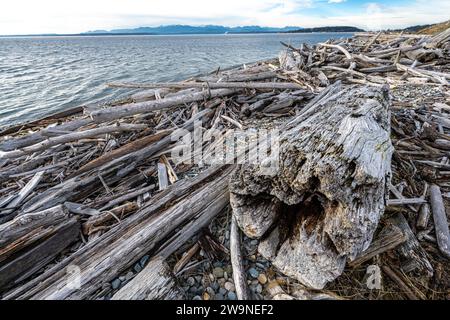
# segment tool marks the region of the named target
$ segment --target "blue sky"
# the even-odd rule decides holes
[[[282,26],[297,26],[308,27],[338,25],[350,25],[369,30],[376,30],[388,28],[400,28],[413,25],[440,22],[450,19],[450,0],[392,0],[269,0],[63,0],[2,0],[0,11],[0,34],[72,33],[101,29],[129,28],[141,26],[154,26],[168,24],[189,24],[193,25],[216,24],[231,26],[243,25]]]

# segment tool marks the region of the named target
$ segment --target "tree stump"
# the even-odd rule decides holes
[[[317,97],[292,120],[281,128],[279,147],[279,166],[275,173],[269,174],[263,169],[264,163],[256,165],[244,164],[237,167],[230,180],[230,202],[238,225],[247,236],[261,239],[258,251],[283,273],[296,279],[309,287],[320,289],[342,273],[347,259],[353,260],[370,245],[375,230],[384,211],[387,194],[386,184],[390,182],[392,147],[390,139],[389,89],[363,86],[342,87],[340,83],[336,83]]]

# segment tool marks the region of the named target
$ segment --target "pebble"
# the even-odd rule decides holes
[[[220,288],[219,291],[220,294],[225,295],[227,292],[228,291],[224,288]]]
[[[133,272],[129,271],[126,275],[125,277],[127,282],[128,281],[131,280],[134,276]]]
[[[194,276],[194,277],[197,283],[198,281],[200,283],[202,281],[203,277],[201,276]]]
[[[209,278],[211,282],[215,281],[215,279],[214,275],[210,273],[209,276]]]
[[[227,274],[230,275],[232,274],[232,267],[231,265],[227,265],[224,269]]]
[[[253,240],[249,243],[253,246],[256,246],[258,244],[258,240]]]
[[[120,276],[119,278],[121,282],[126,281],[126,277],[124,276]]]
[[[262,293],[262,288],[261,284],[258,284],[255,289],[255,292],[258,293]]]
[[[235,287],[233,283],[229,282],[226,282],[224,286],[225,289],[229,291],[233,291],[233,292],[235,291]]]
[[[144,267],[148,261],[150,257],[149,255],[145,255],[145,256],[141,258],[140,263],[141,267],[144,268]]]
[[[263,285],[267,283],[267,278],[265,274],[261,273],[258,277],[258,279],[259,283]]]
[[[197,296],[199,295],[195,296],[194,295],[193,300],[202,300],[201,296]]]
[[[203,300],[210,300],[210,295],[206,292],[204,292],[203,295]]]
[[[213,265],[215,267],[223,267],[223,263],[218,261],[216,262],[214,262]]]
[[[217,267],[213,269],[213,274],[217,279],[219,278],[223,278],[224,274],[224,269],[221,267]]]
[[[207,287],[206,290],[206,294],[207,292],[210,296],[214,296],[215,295],[215,291],[210,287]]]
[[[215,300],[224,300],[224,298],[223,294],[219,293],[218,293],[216,294],[215,295]]]
[[[219,290],[220,286],[219,286],[218,282],[214,281],[216,282],[211,283],[211,285],[210,285],[213,290],[215,291]]]
[[[142,269],[141,265],[138,263],[134,265],[134,268],[133,268],[136,273],[139,273]]]
[[[237,298],[236,294],[233,292],[229,291],[227,295],[229,300],[236,300]]]
[[[199,291],[198,290],[195,286],[191,286],[189,289],[189,292],[193,294],[195,294]]]
[[[225,270],[224,272],[224,276],[223,276],[225,280],[228,280],[228,274]]]
[[[256,269],[252,267],[252,269],[251,267],[248,271],[251,277],[256,278],[258,278],[259,273]]]
[[[189,277],[186,281],[187,285],[191,286],[195,285],[196,281],[195,280],[193,277]]]
[[[116,280],[115,278],[114,282],[113,280],[111,284],[113,290],[115,290],[119,288],[121,284],[121,280],[117,278]]]
[[[221,278],[217,280],[218,283],[220,287],[223,287],[226,282],[226,279],[225,278]]]
[[[256,265],[258,267],[262,269],[263,269],[267,268],[261,263],[257,262]]]

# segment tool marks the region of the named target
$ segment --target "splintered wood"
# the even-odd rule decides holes
[[[0,133],[0,294],[3,299],[182,299],[187,295],[174,279],[188,268],[195,268],[191,260],[208,246],[231,258],[236,291],[239,299],[251,298],[248,291],[241,234],[259,239],[259,254],[271,261],[275,274],[293,277],[296,288],[278,283],[275,276],[265,280],[266,297],[276,299],[403,298],[416,299],[443,298],[450,287],[448,209],[450,193],[450,95],[448,90],[450,77],[450,33],[449,29],[435,36],[389,33],[357,33],[352,38],[331,40],[315,45],[285,45],[278,58],[200,76],[175,83],[111,83],[109,87],[140,88],[144,90],[107,105],[85,105],[16,127],[4,128]],[[266,139],[259,140],[278,152],[278,166],[271,167],[273,155],[266,155],[257,163],[238,163],[238,159],[247,153],[238,146],[235,153],[221,164],[207,161],[233,133],[254,132],[259,130],[280,132],[277,148]],[[231,249],[209,237],[206,230],[213,219],[230,209]],[[383,288],[366,288],[363,284],[366,269],[383,271]],[[129,275],[131,269],[144,258],[145,262]],[[189,151],[179,158],[180,150]],[[205,257],[211,263],[215,255]]]

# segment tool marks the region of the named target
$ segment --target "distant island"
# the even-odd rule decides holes
[[[356,27],[348,26],[327,26],[329,27],[324,27],[306,28],[302,28],[297,30],[287,31],[290,33],[302,33],[323,32],[362,32],[366,30],[364,30]]]
[[[102,34],[106,35],[109,34],[142,34],[163,35],[186,34],[223,34],[230,33],[228,34],[251,33],[285,33],[302,29],[301,27],[295,26],[288,26],[280,28],[272,27],[250,26],[229,27],[217,25],[194,26],[186,25],[163,25],[165,26],[151,27],[141,27],[129,29],[116,29],[108,31],[106,30],[101,30],[89,31],[82,34],[95,35]]]

